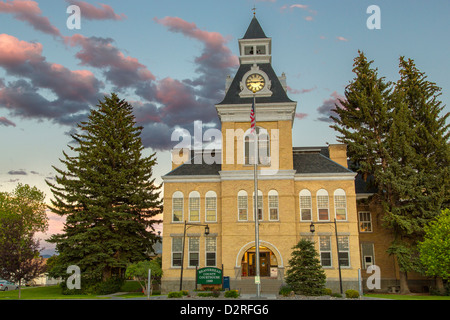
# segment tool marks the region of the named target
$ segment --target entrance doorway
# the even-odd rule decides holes
[[[271,250],[266,247],[260,246],[259,250],[260,262],[260,277],[277,277],[277,269],[278,265],[276,257]],[[241,268],[242,272],[241,277],[252,277],[256,275],[256,248],[252,247],[244,253],[241,264]]]

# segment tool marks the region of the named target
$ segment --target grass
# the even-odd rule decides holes
[[[414,294],[408,295],[387,294],[364,294],[365,297],[381,298],[385,299],[400,300],[450,300],[450,296],[441,296],[421,295]]]
[[[56,286],[38,287],[29,287],[21,288],[21,300],[55,299],[109,299],[108,297],[92,295],[61,295],[61,289],[57,284]],[[121,295],[121,297],[130,298],[141,297],[145,297],[141,290],[140,284],[136,281],[126,281],[122,287],[120,291],[128,293]],[[15,290],[11,291],[0,291],[0,300],[14,300],[18,299],[19,290]]]

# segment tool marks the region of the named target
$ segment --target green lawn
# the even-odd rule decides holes
[[[97,296],[87,295],[62,295],[61,290],[59,286],[49,286],[47,287],[31,287],[21,288],[21,299],[27,300],[38,299],[108,299],[108,297]],[[126,281],[120,290],[123,292],[129,292],[123,297],[144,297],[139,285],[136,281]],[[14,290],[12,291],[0,291],[0,300],[18,299],[19,290]]]
[[[414,294],[410,295],[406,295],[386,294],[364,294],[365,297],[370,297],[387,299],[398,300],[450,300],[450,296],[441,296],[421,295],[416,295]]]

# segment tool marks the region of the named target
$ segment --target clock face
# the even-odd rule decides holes
[[[252,74],[247,78],[246,83],[247,88],[254,93],[255,93],[263,89],[265,84],[265,80],[263,76],[255,73],[256,74]]]

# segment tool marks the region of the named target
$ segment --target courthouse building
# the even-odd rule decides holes
[[[374,263],[378,254],[382,263],[382,279],[388,281],[398,279],[395,263],[385,252],[389,238],[385,238],[369,206],[363,206],[359,213],[356,202],[370,195],[355,172],[347,168],[346,145],[329,145],[321,147],[293,147],[292,142],[292,130],[297,104],[288,97],[285,74],[277,76],[272,67],[272,39],[267,36],[254,16],[244,36],[239,40],[240,66],[234,78],[226,79],[226,93],[224,99],[215,106],[221,123],[222,149],[212,154],[206,150],[181,154],[174,149],[174,158],[184,157],[185,163],[173,163],[173,170],[163,176],[164,188],[162,292],[179,291],[181,271],[183,265],[183,289],[191,290],[195,287],[196,267],[215,267],[223,269],[223,275],[229,277],[231,288],[255,292],[252,286],[256,270],[254,204],[254,162],[250,115],[255,97],[256,131],[259,135],[258,196],[259,239],[261,292],[275,291],[283,281],[294,246],[303,238],[313,240],[327,278],[327,287],[338,293],[340,281],[344,291],[349,288],[358,290],[358,273],[363,267],[362,274],[366,278],[365,268]],[[206,161],[206,155],[214,158],[222,161]],[[375,243],[379,240],[383,244],[378,250]],[[205,224],[210,230],[205,236]],[[340,263],[340,273],[338,266],[338,248]],[[365,241],[359,241],[362,233]],[[315,231],[310,231],[313,222]]]

